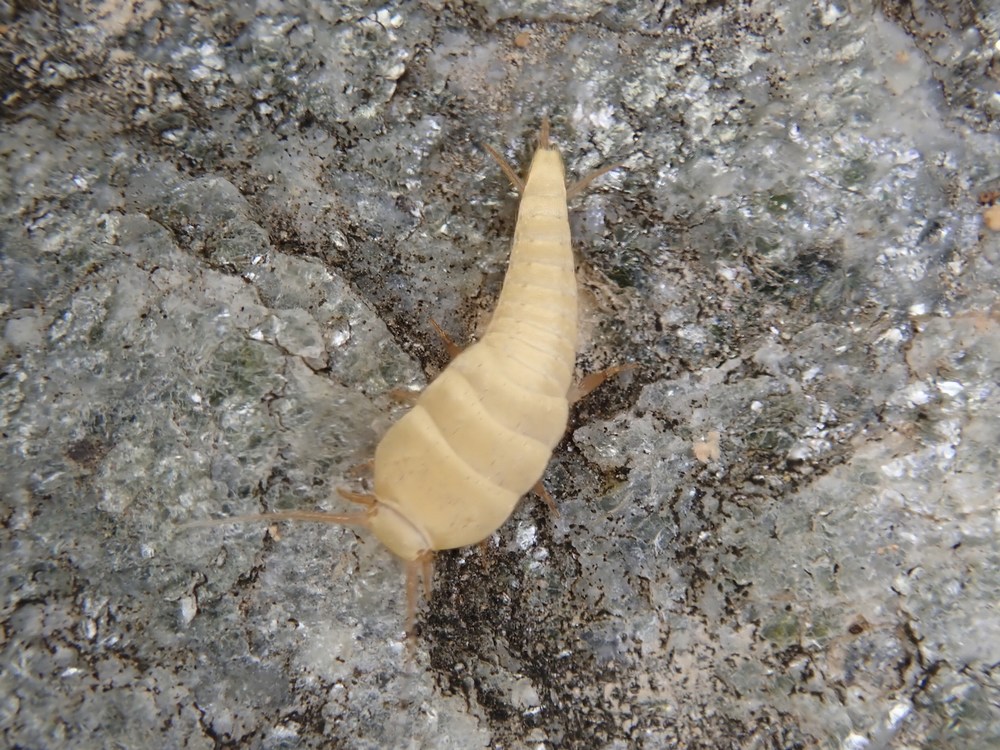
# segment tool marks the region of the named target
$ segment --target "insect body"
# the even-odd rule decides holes
[[[421,395],[413,409],[389,429],[376,450],[374,464],[374,494],[378,501],[369,520],[373,532],[392,551],[405,560],[415,560],[425,551],[455,548],[480,542],[498,529],[513,511],[519,499],[537,483],[566,427],[576,351],[577,327],[577,299],[563,163],[558,151],[545,143],[536,150],[523,191],[508,269],[495,311],[483,338],[457,356]]]
[[[347,499],[368,506],[365,512],[349,514],[297,511],[250,515],[207,522],[213,524],[244,520],[310,520],[364,526],[407,564],[407,587],[411,618],[415,607],[417,575],[422,572],[427,589],[433,552],[470,545],[485,540],[507,520],[520,498],[538,483],[555,447],[566,429],[573,379],[577,337],[577,294],[566,199],[612,166],[594,173],[567,190],[562,157],[548,141],[548,121],[544,120],[527,178],[523,182],[493,149],[488,149],[522,193],[507,273],[496,308],[483,337],[460,353],[418,398],[412,410],[389,429],[375,450],[373,495],[339,491]],[[576,393],[583,395],[620,367],[587,378]]]

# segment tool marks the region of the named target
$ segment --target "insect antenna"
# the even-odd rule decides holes
[[[567,187],[567,199],[570,199],[578,195],[592,183],[596,179],[611,171],[626,166],[621,161],[598,169],[586,175]]]
[[[370,527],[369,512],[342,514],[338,514],[321,511],[282,511],[268,513],[246,514],[222,518],[206,519],[188,522],[178,525],[177,529],[182,530],[256,521],[284,521],[293,520],[319,522],[338,525],[366,527]]]
[[[188,522],[177,526],[181,530],[217,526],[238,523],[260,521],[284,521],[293,520],[325,523],[339,525],[370,528],[370,517],[378,501],[373,495],[355,492],[337,487],[338,494],[351,502],[366,506],[368,510],[364,512],[343,514],[339,514],[322,511],[282,511],[266,513],[248,514],[215,519],[208,519]]]
[[[519,193],[523,193],[525,185],[525,181],[520,177],[516,171],[503,157],[499,152],[484,142],[481,146],[497,163],[501,169],[508,178]]]

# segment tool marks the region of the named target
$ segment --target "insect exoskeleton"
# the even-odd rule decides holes
[[[433,553],[484,541],[502,526],[525,493],[537,487],[554,448],[566,430],[570,403],[623,367],[594,374],[573,390],[577,335],[577,289],[566,199],[612,167],[608,167],[567,188],[562,157],[549,141],[548,120],[544,119],[527,177],[523,181],[495,150],[485,147],[520,191],[521,197],[508,268],[498,301],[486,331],[476,343],[461,351],[418,397],[412,409],[390,427],[376,448],[373,465],[374,483],[372,495],[339,490],[343,497],[368,507],[362,512],[343,515],[300,510],[212,520],[211,524],[250,520],[305,520],[364,526],[406,564],[410,620],[415,608],[417,577],[422,574],[428,593]]]

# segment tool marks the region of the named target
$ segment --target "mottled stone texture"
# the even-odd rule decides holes
[[[981,218],[999,194],[998,16],[987,3],[743,2],[375,3],[84,1],[74,4],[0,3],[0,418],[2,422],[0,746],[34,748],[921,748],[950,749],[1000,746],[1000,568],[997,451],[1000,428],[1000,237]],[[580,373],[627,361],[639,365],[578,405],[546,476],[560,515],[530,498],[486,546],[439,555],[433,601],[422,609],[409,657],[400,565],[364,532],[311,524],[181,527],[199,519],[290,508],[344,510],[334,488],[364,486],[364,461],[401,408],[391,390],[424,385],[447,361],[431,319],[462,342],[485,321],[501,282],[517,198],[478,144],[488,142],[522,164],[545,112],[574,174],[620,160],[626,167],[600,179],[571,207],[582,299]]]

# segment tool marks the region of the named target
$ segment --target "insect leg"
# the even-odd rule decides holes
[[[489,537],[488,537],[477,543],[479,554],[482,559],[483,566],[488,569],[490,565],[489,550]]]
[[[425,598],[430,599],[432,594],[433,565],[435,552],[426,550],[418,560],[421,565],[421,572],[423,583]]]
[[[405,562],[406,584],[407,613],[406,622],[406,634],[408,639],[412,639],[414,635],[417,601],[417,578],[419,574],[419,561],[415,560],[409,561]]]
[[[454,342],[446,332],[437,324],[435,320],[430,319],[430,323],[442,340],[450,359],[453,359],[459,355],[463,350],[463,348]]]
[[[422,392],[421,390],[413,390],[408,388],[399,387],[389,390],[388,397],[398,404],[411,407],[415,405]],[[463,348],[454,342],[446,332],[437,324],[435,320],[430,319],[430,323],[442,340],[450,360],[452,360],[462,352]]]
[[[544,486],[542,479],[539,479],[532,489],[532,492],[544,501],[548,506],[554,517],[558,517],[559,513],[557,505],[551,495]]]
[[[575,386],[571,388],[567,396],[571,405],[576,403],[589,394],[607,380],[620,372],[634,369],[638,366],[635,362],[621,365],[615,365],[587,375]]]
[[[346,472],[347,475],[355,478],[370,474],[373,469],[374,463],[374,459],[369,459],[365,461],[350,467]]]
[[[417,390],[412,390],[408,388],[397,387],[390,390],[388,394],[391,399],[398,404],[406,406],[414,406],[422,391]]]
[[[433,551],[426,551],[415,559],[405,561],[407,605],[407,619],[406,632],[408,638],[412,638],[414,634],[417,604],[418,588],[418,578],[422,578],[422,582],[425,596],[429,600],[431,596],[431,585],[433,573],[433,561],[434,555]]]
[[[337,487],[336,491],[341,497],[351,502],[363,505],[369,508],[373,508],[377,503],[377,498],[373,495],[365,493],[360,493]]]

